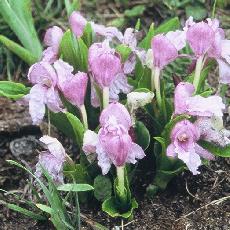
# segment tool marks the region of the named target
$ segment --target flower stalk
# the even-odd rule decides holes
[[[107,107],[109,104],[109,87],[104,87],[103,90],[103,109]]]
[[[80,108],[80,110],[82,118],[83,123],[86,130],[88,129],[88,125],[87,114],[86,110],[85,105],[81,105]]]
[[[118,187],[122,197],[123,197],[124,193],[125,193],[125,189],[124,176],[124,167],[126,166],[120,166],[116,167],[117,171]]]
[[[156,66],[152,72],[151,81],[151,88],[153,92],[155,88],[156,94],[157,103],[159,107],[160,109],[162,105],[162,100],[160,86],[160,69],[157,67]]]
[[[194,78],[193,83],[193,84],[195,88],[195,93],[197,92],[200,82],[201,70],[202,72],[203,64],[204,57],[203,55],[201,56],[197,59],[196,65]]]

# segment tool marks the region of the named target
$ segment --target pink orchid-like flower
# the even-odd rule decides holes
[[[205,55],[205,56],[216,59],[219,65],[219,69],[220,83],[229,84],[230,82],[230,40],[225,39],[225,35],[223,29],[219,27],[219,21],[216,19],[209,19],[211,18],[206,19],[206,22],[202,22],[196,23],[192,21],[192,18],[189,18],[190,23],[187,23],[186,28],[187,33],[186,34],[188,42],[193,51],[197,58]]]
[[[119,100],[119,94],[122,93],[128,94],[127,93],[131,92],[132,88],[128,83],[127,75],[131,74],[135,67],[136,60],[135,55],[131,55],[122,66],[121,60],[119,55],[112,49],[108,45],[108,41],[106,41],[102,43],[96,43],[91,46],[89,56],[89,63],[92,71],[93,77],[91,85],[91,104],[95,107],[99,107],[100,105],[99,99],[97,98],[96,91],[94,88],[94,82],[102,88],[109,87],[109,102],[115,102]],[[100,69],[103,67],[101,63],[104,57],[107,58],[107,64],[103,63],[105,69]],[[99,59],[101,52],[101,62]]]
[[[175,114],[187,114],[195,116],[204,117],[210,117],[215,116],[222,117],[225,106],[222,101],[222,98],[218,96],[210,96],[206,98],[199,95],[192,96],[195,90],[194,86],[190,83],[184,82],[180,82],[177,86],[175,90],[174,96]]]
[[[116,53],[114,49],[110,48],[109,45],[108,41],[104,41],[103,43],[94,43],[89,49],[89,58],[88,58],[90,70],[91,70],[93,79],[102,89],[105,87],[110,87],[110,86],[115,79],[117,74],[121,71],[121,59],[118,53]]]
[[[55,138],[53,138],[49,136],[44,136],[40,138],[40,141],[45,145],[47,149],[46,151],[42,151],[39,155],[39,160],[37,164],[36,165],[36,170],[35,174],[37,177],[41,177],[43,173],[42,172],[42,168],[46,170],[57,184],[63,183],[63,165],[65,161],[66,157],[66,155],[65,150],[60,142]]]
[[[46,31],[44,38],[44,44],[49,48],[47,48],[43,51],[42,60],[42,61],[51,63],[51,64],[57,60],[58,58],[59,47],[63,34],[63,32],[61,28],[57,26],[53,26]]]
[[[199,131],[194,124],[187,120],[183,120],[183,121],[178,122],[173,129],[170,136],[171,140],[171,144],[168,146],[167,151],[166,153],[168,157],[173,157],[173,158],[177,157],[185,163],[190,171],[194,174],[193,175],[199,174],[198,167],[202,164],[200,156],[201,157],[210,160],[214,159],[213,155],[206,150],[204,149],[196,143],[199,139],[200,135]]]
[[[103,25],[96,24],[93,22],[88,21],[82,16],[80,12],[76,11],[74,11],[71,15],[69,19],[69,21],[71,28],[73,32],[78,38],[82,36],[84,31],[85,25],[86,27],[87,23],[90,23],[91,26],[93,31],[98,35],[103,36],[108,39],[111,39],[115,37],[119,39],[117,40],[121,40],[123,37],[122,33],[115,27],[106,27]]]
[[[63,111],[63,106],[60,98],[58,94],[57,85],[58,78],[54,69],[49,63],[45,62],[38,62],[31,66],[29,70],[28,77],[29,81],[34,85],[31,89],[29,94],[25,97],[29,102],[29,110],[32,120],[34,124],[40,124],[45,114],[45,104],[52,112],[58,112]]]
[[[129,130],[131,126],[131,118],[126,108],[122,104],[116,103],[112,103],[105,109],[104,109],[100,117],[100,123],[101,127],[97,135],[94,131],[87,130],[84,135],[83,146],[83,150],[86,154],[95,153],[97,154],[98,164],[101,168],[103,174],[107,174],[112,164],[113,164],[117,167],[125,165],[125,163],[130,163],[135,164],[137,159],[142,159],[145,155],[143,149],[138,145],[133,142],[131,137],[129,134]]]
[[[185,47],[186,44],[185,33],[186,32],[178,30],[174,32],[170,32],[165,35],[161,34],[154,36],[151,43],[153,55],[153,66],[162,69],[168,64],[173,61],[178,57],[178,51]]]

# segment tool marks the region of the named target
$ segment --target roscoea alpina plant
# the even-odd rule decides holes
[[[188,168],[194,175],[198,174],[204,160],[214,160],[218,157],[230,157],[230,132],[224,128],[223,114],[227,112],[229,99],[224,97],[222,84],[230,84],[229,59],[230,52],[229,43],[217,19],[207,19],[201,22],[195,22],[190,17],[181,30],[178,18],[174,18],[155,29],[152,23],[147,34],[141,37],[140,22],[133,28],[126,28],[123,33],[114,27],[108,27],[89,21],[78,12],[69,12],[70,29],[64,31],[56,26],[47,30],[44,41],[46,47],[40,60],[31,66],[28,73],[31,89],[19,83],[0,81],[0,95],[13,99],[25,99],[29,105],[29,110],[34,124],[40,124],[45,117],[77,145],[77,157],[70,160],[71,153],[67,155],[61,143],[49,135],[41,138],[45,151],[40,152],[36,174],[26,169],[35,178],[47,198],[42,205],[37,205],[41,210],[49,213],[51,220],[58,229],[75,229],[80,226],[79,204],[78,199],[82,202],[96,199],[102,203],[102,209],[112,217],[131,218],[134,210],[138,206],[132,191],[138,176],[138,181],[147,185],[147,194],[152,196],[166,188],[170,180]],[[219,83],[217,93],[210,87],[206,80],[211,69],[215,64],[214,60],[218,63],[219,71]],[[175,86],[165,76],[169,67],[174,70],[175,66],[184,70],[176,77]],[[190,63],[194,63],[194,71],[185,76],[184,59]],[[77,195],[78,191],[88,191],[94,188],[94,192]],[[153,175],[146,183],[146,175]],[[49,188],[41,181],[45,179]],[[62,196],[67,192],[67,198]],[[63,195],[57,191],[64,191]],[[71,203],[75,199],[75,206]],[[72,213],[79,214],[73,217]],[[71,199],[67,199],[70,193]],[[55,196],[51,195],[54,190]]]

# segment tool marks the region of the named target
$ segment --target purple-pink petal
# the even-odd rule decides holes
[[[152,44],[153,58],[154,66],[159,68],[161,69],[168,64],[174,60],[178,57],[178,52],[176,48],[172,42],[165,36],[161,34],[160,35],[156,35],[152,40],[151,46]]]
[[[132,126],[131,118],[128,112],[128,111],[125,106],[117,102],[115,102],[110,104],[103,110],[100,116],[100,122],[101,126],[107,125],[106,124],[109,120],[111,116],[115,117],[116,120],[118,124],[122,124],[128,131],[131,126]]]
[[[187,39],[187,40],[189,44],[196,56],[200,56],[205,54],[213,44],[215,37],[215,33],[214,31],[207,23],[203,22],[199,22],[189,27],[186,35]]]
[[[84,103],[85,96],[86,94],[88,79],[87,74],[82,72],[78,72],[78,73],[74,75],[71,79],[64,82],[62,89],[62,91],[67,100],[68,100],[74,105],[78,107],[81,107]]]
[[[87,20],[79,13],[81,12],[75,11],[70,15],[69,22],[70,26],[72,30],[75,35],[75,36],[80,37],[83,35],[84,29],[87,23]]]
[[[28,78],[32,84],[40,84],[45,85],[48,87],[55,86],[57,82],[57,77],[54,68],[47,62],[37,62],[30,67],[28,75]]]

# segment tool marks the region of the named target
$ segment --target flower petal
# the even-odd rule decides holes
[[[220,83],[225,84],[230,84],[230,64],[228,64],[223,61],[219,59],[217,61],[219,65],[219,76],[220,80],[219,78]]]
[[[146,156],[143,150],[138,144],[134,143],[132,143],[132,146],[130,151],[127,156],[126,162],[129,163],[135,164],[137,162],[136,159],[141,159],[145,157]]]
[[[42,119],[44,118],[45,112],[45,97],[47,90],[46,88],[38,84],[36,84],[31,88],[29,96],[29,112],[31,116],[33,123],[37,125],[41,123]]]
[[[88,130],[84,133],[83,144],[83,148],[82,146],[83,151],[87,154],[94,153],[96,153],[96,147],[98,143],[98,134],[90,130]]]
[[[152,40],[152,44],[151,42],[152,47],[153,55],[154,66],[159,68],[161,69],[168,64],[177,58],[178,54],[178,52],[176,48],[172,42],[165,36],[161,34],[158,35],[156,35]]]
[[[49,109],[54,112],[57,113],[63,111],[63,105],[61,100],[59,96],[57,91],[52,87],[48,89],[46,93],[46,103]]]
[[[175,152],[175,148],[174,144],[171,144],[167,147],[166,154],[168,157],[173,157],[173,158],[177,156],[177,153]]]
[[[69,22],[70,26],[72,30],[75,35],[75,36],[80,37],[83,35],[83,32],[86,25],[87,24],[87,20],[79,13],[81,12],[75,11],[70,15]]]
[[[215,159],[214,155],[209,152],[208,151],[197,144],[195,144],[195,152],[201,157],[208,160],[213,160]]]
[[[111,116],[115,117],[118,124],[122,124],[128,131],[131,126],[132,126],[131,118],[125,106],[119,103],[116,102],[109,104],[109,106],[103,110],[100,116],[100,122],[101,126],[107,125],[106,124]]]

